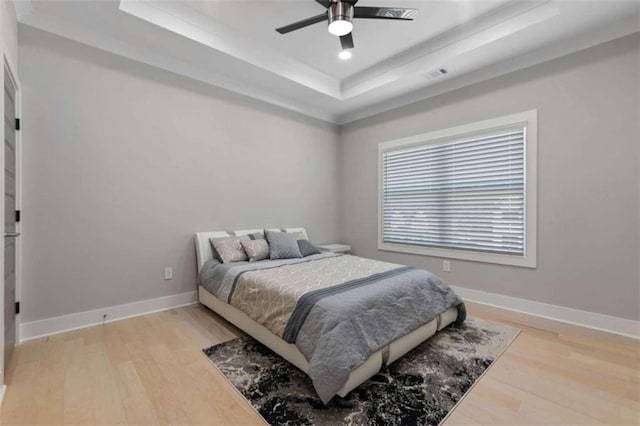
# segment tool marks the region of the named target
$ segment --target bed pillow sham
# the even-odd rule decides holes
[[[265,230],[265,236],[269,245],[270,259],[280,259],[299,258],[303,257],[298,246],[295,235],[283,232]]]
[[[240,241],[241,244],[249,259],[249,262],[253,262],[261,260],[268,259],[270,255],[269,245],[265,239],[254,239],[250,240],[244,240]]]
[[[306,240],[307,238],[307,237],[304,232],[299,231],[294,232],[290,233],[293,234],[297,240]]]
[[[249,238],[245,236],[239,237],[211,238],[210,242],[212,246],[214,257],[223,263],[243,261],[247,261],[248,257],[240,242],[244,240],[249,240]]]
[[[317,247],[307,240],[305,239],[298,239],[297,242],[298,246],[303,257],[306,257],[312,255],[321,253],[320,252],[320,251]]]

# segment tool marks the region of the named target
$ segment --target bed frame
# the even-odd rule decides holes
[[[440,314],[437,318],[375,352],[359,367],[352,371],[347,382],[338,392],[339,396],[344,397],[351,391],[377,373],[384,364],[390,364],[456,320],[458,310],[454,307]],[[309,364],[303,355],[294,344],[288,343],[238,309],[222,301],[199,285],[199,302],[206,306],[260,342],[307,374],[309,370]],[[207,261],[213,258],[209,238],[216,238],[247,235],[253,233],[262,233],[264,229],[235,230],[230,233],[226,231],[200,232],[196,233],[195,239],[198,273]],[[300,232],[307,236],[306,228],[298,227],[273,230],[295,233]]]

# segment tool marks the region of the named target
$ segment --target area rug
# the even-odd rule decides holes
[[[204,353],[270,425],[437,425],[441,422],[494,361],[503,353],[519,333],[518,329],[497,323],[470,318],[462,324],[450,326],[422,344],[391,365],[385,367],[377,374],[343,398],[335,396],[326,407],[319,400],[307,375],[249,336],[244,336],[204,349]]]

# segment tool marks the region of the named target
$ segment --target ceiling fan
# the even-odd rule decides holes
[[[355,6],[358,0],[314,0],[327,9],[324,13],[275,29],[281,34],[285,34],[324,21],[328,22],[328,31],[332,34],[340,37],[341,46],[343,50],[354,48],[353,38],[351,33],[353,28],[352,20],[355,18],[364,19],[413,20],[417,13],[417,9],[390,7],[365,7]]]

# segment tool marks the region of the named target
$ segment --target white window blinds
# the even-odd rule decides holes
[[[525,124],[498,130],[405,148],[388,150],[382,154],[382,242],[410,245],[521,256],[525,256]]]

